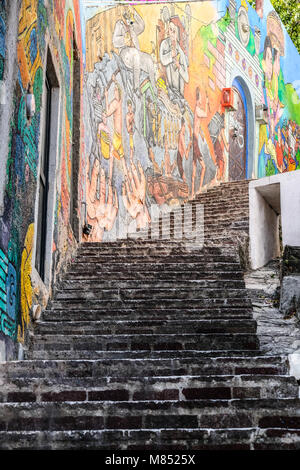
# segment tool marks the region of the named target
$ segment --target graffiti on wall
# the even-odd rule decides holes
[[[228,142],[223,131],[225,126],[224,110],[220,104],[221,89],[225,86],[224,33],[229,23],[227,9],[224,16],[219,18],[216,1],[204,4],[184,4],[111,7],[99,12],[88,20],[86,26],[86,62],[87,72],[85,76],[86,106],[86,130],[89,147],[87,178],[87,217],[94,230],[88,240],[102,240],[109,232],[101,207],[107,207],[118,225],[134,222],[137,229],[145,228],[151,220],[150,204],[173,206],[193,197],[204,188],[224,179],[226,170]]]
[[[74,20],[79,21],[79,6],[77,0],[57,1],[48,2],[46,11],[45,0],[23,0],[20,8],[17,47],[18,70],[14,98],[14,111],[11,122],[9,151],[7,161],[6,193],[4,214],[0,221],[1,225],[0,236],[1,256],[0,273],[1,323],[0,332],[23,343],[26,338],[26,331],[30,321],[30,312],[37,291],[32,284],[32,269],[34,233],[34,211],[36,196],[39,162],[40,128],[43,101],[44,65],[46,61],[46,32],[50,31],[51,48],[56,62],[63,99],[61,108],[59,128],[60,136],[57,167],[61,169],[60,176],[57,180],[57,210],[53,244],[57,251],[62,250],[72,242],[68,223],[69,209],[70,175],[72,139],[72,79],[73,42]],[[35,114],[27,120],[25,106],[25,96],[30,87],[33,91],[36,106]],[[0,58],[2,51],[2,25],[0,31]],[[79,27],[77,33],[78,47],[81,48]],[[68,228],[67,232],[60,230],[61,223]],[[57,269],[57,258],[54,258],[53,271]],[[64,252],[60,251],[59,258],[62,263]],[[5,4],[4,0],[0,0],[0,7]],[[60,240],[61,233],[64,239]]]
[[[0,248],[0,312],[1,316],[0,321],[0,331],[9,337],[14,338],[16,333],[17,309],[17,278],[16,269],[2,250]]]

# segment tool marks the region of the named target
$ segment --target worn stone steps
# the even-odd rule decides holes
[[[222,280],[226,281],[231,280],[239,280],[243,279],[243,272],[241,269],[237,271],[206,271],[204,266],[202,271],[179,271],[176,269],[172,269],[172,271],[137,271],[128,269],[127,272],[105,272],[104,278],[102,275],[101,269],[97,269],[91,273],[77,272],[72,272],[71,269],[65,274],[63,281],[99,281],[99,279],[105,279],[105,281],[114,281],[118,280],[123,281],[139,280],[148,281],[156,280],[169,281],[173,281],[177,278],[179,282],[187,280]]]
[[[12,449],[25,450],[31,449],[44,450],[117,450],[137,451],[141,450],[152,451],[173,451],[176,455],[176,451],[191,451],[195,450],[206,451],[216,451],[275,450],[299,450],[300,446],[299,441],[300,431],[295,429],[271,428],[259,429],[255,427],[246,429],[179,429],[170,428],[166,429],[116,430],[55,431],[22,431],[0,432],[0,448],[6,450]],[[157,457],[151,463],[158,462]]]
[[[212,279],[187,279],[179,280],[176,282],[168,280],[163,280],[151,279],[143,282],[143,288],[148,289],[159,287],[165,289],[177,287],[178,288],[220,288],[222,287],[236,289],[245,287],[245,282],[241,279],[230,279],[226,280]],[[91,281],[88,279],[82,279],[80,278],[76,280],[65,280],[61,283],[57,292],[64,290],[67,291],[80,290],[78,289],[90,290],[111,289],[116,288],[120,289],[128,287],[130,289],[140,288],[141,286],[140,280],[128,279],[123,281],[118,279],[112,280],[103,280]]]
[[[147,308],[117,309],[112,308],[108,309],[95,309],[80,307],[76,307],[72,310],[67,306],[63,309],[46,310],[43,314],[43,321],[47,322],[70,321],[74,323],[78,321],[98,321],[102,319],[106,321],[112,321],[123,320],[129,317],[131,320],[146,320],[144,321],[160,320],[164,321],[176,318],[185,318],[190,320],[209,319],[213,316],[216,319],[243,319],[248,320],[253,318],[252,312],[250,308],[240,307],[199,308],[191,309],[186,308],[182,309],[170,308],[164,308],[160,309],[156,308],[151,309]]]
[[[36,334],[32,350],[38,354],[39,351],[45,351],[51,359],[51,351],[74,351],[79,353],[82,351],[113,351],[111,350],[125,351],[178,350],[217,350],[221,349],[234,350],[255,350],[259,348],[258,340],[256,334],[246,333],[205,333],[199,334],[187,333],[181,334],[177,333],[173,334],[143,334],[139,333],[135,334],[106,334],[100,335],[94,334],[78,335],[72,334],[66,335],[59,332],[55,336],[44,334],[42,335]]]
[[[270,356],[260,355],[260,351],[209,351],[193,351],[110,351],[102,351],[101,358],[76,359],[71,357],[63,359],[61,352],[53,351],[52,356],[58,355],[60,358],[47,360],[37,359],[33,360],[28,358],[25,363],[21,361],[0,364],[0,376],[2,381],[24,378],[47,378],[51,379],[72,378],[118,377],[163,376],[224,375],[254,375],[259,376],[264,375],[286,375],[288,371],[288,359],[284,356]]]
[[[0,403],[0,431],[40,431],[121,429],[125,430],[134,429],[183,429],[198,428],[202,429],[247,428],[255,427],[264,428],[287,428],[300,430],[300,415],[294,412],[299,409],[300,399],[277,399],[257,399],[207,400],[203,399],[195,400],[131,401],[62,402],[26,403]]]
[[[148,301],[145,299],[126,299],[124,298],[119,300],[113,299],[112,300],[82,299],[74,300],[65,298],[65,300],[61,299],[60,301],[56,300],[51,303],[51,308],[54,310],[58,309],[60,310],[67,309],[69,310],[81,308],[87,308],[107,311],[107,310],[112,308],[117,309],[120,311],[124,309],[151,309],[155,310],[174,309],[185,309],[187,303],[185,298],[179,299],[174,298]],[[224,307],[229,308],[251,308],[251,300],[242,296],[229,298],[217,298],[201,297],[199,294],[199,298],[189,300],[188,310],[198,310],[200,301],[204,304],[203,307],[207,309],[212,308],[220,308]]]
[[[120,301],[124,302],[129,301],[133,301],[136,303],[151,298],[155,298],[159,302],[160,300],[173,301],[175,305],[180,300],[191,301],[196,301],[202,299],[212,299],[216,298],[221,299],[235,299],[244,298],[245,294],[242,290],[238,289],[229,288],[225,290],[224,288],[203,288],[198,290],[189,288],[175,288],[165,289],[156,287],[145,289],[141,287],[139,288],[117,288],[101,289],[82,292],[74,291],[57,290],[56,295],[57,302],[66,301],[70,300],[74,302],[78,301],[87,302],[91,300],[101,303],[106,303],[112,300]]]
[[[184,400],[215,399],[256,398],[298,398],[298,385],[295,378],[287,376],[219,375],[197,376],[181,376],[157,377],[129,377],[124,383],[124,377],[67,377],[63,376],[57,377],[55,384],[48,378],[39,378],[31,377],[11,379],[8,385],[2,388],[0,394],[0,401],[10,403],[30,402],[99,401],[139,401]]]
[[[185,331],[185,333],[256,333],[256,323],[253,319],[249,320],[224,319],[212,320],[158,320],[154,319],[150,320],[146,319],[136,320],[115,320],[111,319],[91,322],[90,320],[73,322],[60,321],[59,326],[60,334],[68,335],[72,334],[79,335],[93,334],[97,335],[106,334],[153,334],[157,333],[162,334],[176,334]],[[46,335],[57,334],[58,325],[53,322],[47,322],[43,321],[35,330],[35,334]]]
[[[152,239],[153,233],[158,232],[169,216],[163,215],[160,221],[153,222],[152,229],[140,231],[129,238],[111,243],[83,243],[60,283],[55,286],[55,295],[35,327],[30,348],[24,352],[26,360],[0,364],[0,449],[106,449],[201,450],[300,449],[300,406],[298,382],[289,375],[289,362],[285,355],[266,355],[260,349],[252,307],[253,294],[249,295],[244,282],[239,253],[248,237],[248,182],[221,185],[200,195],[196,200],[186,204],[184,214],[193,221],[181,241],[173,223],[170,239]],[[204,228],[196,226],[195,205],[204,202]],[[171,218],[183,217],[183,206],[172,211]],[[204,246],[200,239],[204,233]]]

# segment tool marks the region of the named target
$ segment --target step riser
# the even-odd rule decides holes
[[[125,429],[192,428],[209,428],[213,429],[232,428],[247,428],[258,427],[265,428],[274,427],[300,429],[300,417],[294,417],[294,406],[297,405],[297,400],[254,400],[216,400],[213,405],[205,400],[180,402],[181,401],[151,402],[91,402],[87,403],[77,402],[75,407],[72,403],[47,402],[43,405],[38,403],[22,404],[0,404],[0,431],[54,430],[117,429]]]
[[[160,378],[146,377],[139,379],[128,379],[125,384],[123,378],[96,379],[71,379],[63,378],[54,386],[49,384],[49,380],[33,379],[17,379],[9,386],[5,386],[0,393],[0,401],[9,403],[40,402],[89,401],[151,401],[178,400],[221,399],[254,398],[259,399],[266,398],[298,398],[298,385],[295,379],[284,377],[273,377],[265,378],[241,376],[232,377],[232,376],[224,377],[213,376],[200,378],[186,377],[180,377]]]
[[[0,448],[4,450],[14,449],[23,450],[29,449],[44,450],[118,450],[122,449],[130,451],[173,451],[175,456],[177,451],[191,451],[195,450],[210,451],[229,450],[233,451],[258,450],[300,450],[300,431],[289,429],[262,429],[214,430],[210,429],[206,430],[187,429],[183,430],[174,429],[160,430],[150,429],[152,430],[100,431],[64,431],[45,432],[41,431],[31,432],[24,431],[20,434],[16,432],[0,432]]]
[[[88,322],[88,324],[82,324],[74,325],[72,321],[70,324],[63,322],[59,322],[59,324],[42,324],[37,328],[36,333],[42,335],[56,335],[59,329],[60,334],[67,335],[77,335],[126,334],[181,334],[183,330],[187,333],[193,333],[197,334],[204,333],[256,333],[256,321],[250,321],[249,322],[243,321],[238,323],[231,321],[226,322],[220,320],[211,325],[211,322],[190,322],[184,322],[175,324],[155,321],[150,322],[142,321],[134,321],[115,323],[113,320],[106,325],[101,322]]]
[[[222,334],[192,335],[178,335],[130,335],[124,336],[120,335],[110,336],[56,336],[55,338],[36,335],[33,351],[47,351],[51,357],[51,351],[68,351],[72,350],[77,351],[139,351],[143,350],[147,351],[174,350],[217,350],[221,349],[236,350],[253,350],[258,349],[259,345],[256,335],[244,334],[240,334],[226,335]]]

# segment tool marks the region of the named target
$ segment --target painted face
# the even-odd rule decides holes
[[[266,52],[265,61],[265,72],[267,80],[270,81],[272,77],[273,68],[272,57],[272,53],[271,48],[267,48]]]
[[[177,40],[177,29],[176,25],[175,25],[171,22],[170,21],[169,28],[169,34],[172,42],[176,42]]]

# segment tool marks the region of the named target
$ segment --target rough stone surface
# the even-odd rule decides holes
[[[225,202],[233,198],[237,187],[234,183],[212,191],[212,200],[206,195],[206,217],[217,225],[220,217],[229,219],[223,232],[206,232],[207,237],[203,248],[187,249],[184,241],[139,239],[102,244],[81,244],[76,258],[57,287],[55,296],[38,324],[25,360],[0,364],[0,449],[39,449],[174,450],[215,450],[300,449],[300,405],[297,380],[289,375],[289,361],[284,347],[277,353],[274,344],[268,352],[259,343],[261,322],[254,302],[254,317],[251,296],[256,299],[257,289],[246,290],[238,251],[241,238],[235,237],[229,214],[220,209],[213,214],[214,198],[221,191]],[[277,286],[270,270],[262,274],[266,279],[266,287],[257,276],[252,279],[271,301]],[[268,305],[265,298],[260,307],[263,316]],[[221,247],[220,240],[231,242]],[[244,240],[248,230],[243,226]],[[245,207],[247,189],[245,184]]]

